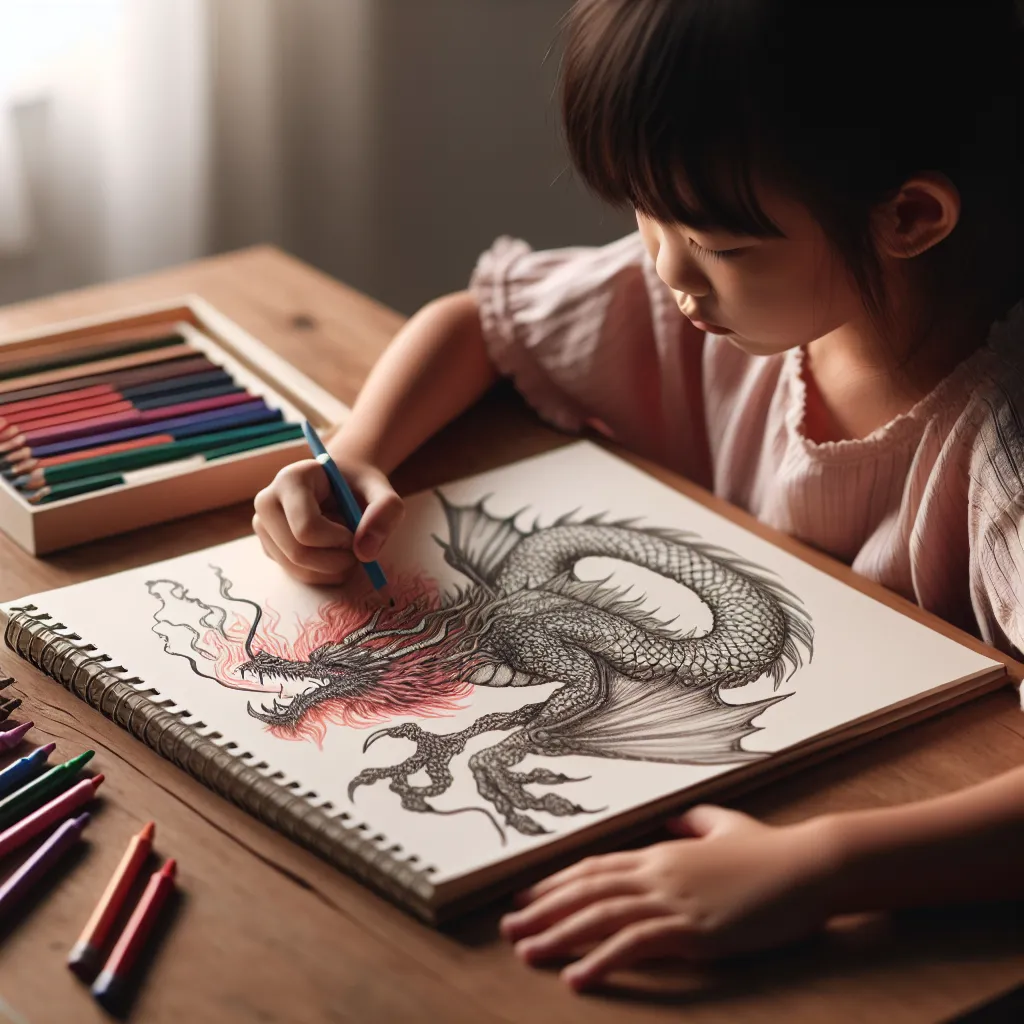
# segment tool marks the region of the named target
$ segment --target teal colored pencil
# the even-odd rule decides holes
[[[33,504],[44,504],[114,486],[123,485],[126,481],[123,473],[104,473],[45,486],[25,496],[26,500]],[[233,454],[295,439],[302,435],[301,427],[291,424],[284,428],[278,423],[276,432],[255,437],[229,445],[208,446],[208,451],[195,451],[183,454],[180,450],[175,456],[175,460],[185,457],[204,456],[208,461]]]
[[[273,423],[213,432],[164,444],[76,461],[37,470],[13,480],[13,485],[21,490],[34,490],[48,485],[52,486],[103,474],[148,467],[188,457],[227,445],[239,445],[237,451],[242,451],[265,435],[286,433],[295,438],[301,436],[301,426],[289,424],[285,432],[279,422]]]

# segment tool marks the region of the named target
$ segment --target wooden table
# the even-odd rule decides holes
[[[209,791],[3,649],[0,669],[19,678],[12,689],[37,724],[36,739],[55,739],[62,758],[93,746],[96,768],[107,774],[103,802],[82,853],[61,879],[0,935],[0,1020],[85,1023],[106,1018],[63,964],[65,955],[132,833],[151,817],[158,821],[158,852],[179,858],[181,896],[128,1016],[139,1021],[554,1022],[731,1021],[936,1021],[1024,980],[1024,935],[1015,925],[1015,907],[906,914],[895,919],[853,922],[808,947],[755,957],[744,963],[676,973],[659,994],[573,997],[552,973],[523,968],[496,937],[494,910],[438,933],[417,922]],[[344,400],[348,402],[402,318],[272,248],[255,248],[145,277],[0,310],[0,333],[195,291]],[[892,803],[939,793],[992,775],[1024,761],[1024,718],[1008,688],[768,787],[736,803],[774,822],[792,821],[821,811]],[[248,506],[231,508],[34,560],[0,536],[0,600],[181,554],[246,534],[251,514]],[[498,393],[425,448],[399,476],[399,487],[416,489],[549,447],[557,441],[507,395]]]

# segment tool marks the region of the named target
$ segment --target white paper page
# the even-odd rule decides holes
[[[445,562],[439,539],[468,545],[479,572],[490,573],[491,606],[477,612],[475,633],[459,610],[432,613],[416,637],[368,642],[372,631],[318,661],[313,649],[351,635],[379,604],[362,575],[342,593],[297,584],[263,556],[255,537],[8,604],[34,604],[78,633],[219,738],[322,803],[433,870],[438,884],[736,767],[753,752],[770,753],[928,691],[988,670],[994,662],[869,599],[585,442],[441,488],[448,503],[482,507],[496,519],[513,516],[524,537],[465,512],[454,539],[439,497],[428,493],[409,500],[406,521],[382,559],[400,608],[416,593],[424,610],[437,606],[442,595],[481,595],[483,586]],[[625,612],[576,586],[549,578],[558,557],[575,563],[578,577],[632,588],[641,603]],[[424,770],[406,776],[408,810],[385,776],[348,792],[349,782],[366,769],[391,769],[421,750],[436,779],[433,788]],[[768,676],[720,692],[717,685],[778,652],[780,627],[790,639],[791,651],[778,690]],[[262,686],[257,673],[238,674],[257,604],[262,614],[250,650],[267,652]],[[499,712],[512,716],[454,746],[446,738]],[[374,629],[412,628],[420,615],[385,609]],[[274,729],[246,712],[247,704],[274,706],[288,722]],[[411,722],[430,735],[422,739],[382,734],[363,752],[371,734]],[[633,525],[554,526],[557,519],[573,512],[571,524],[601,513],[605,524],[635,518]],[[568,803],[560,816],[528,803],[552,793]],[[783,696],[755,715],[732,707]],[[637,621],[645,611],[673,624],[660,630]],[[464,682],[471,673],[495,673],[487,686]],[[813,655],[799,635],[801,621],[813,631]],[[632,562],[645,560],[695,589]],[[439,669],[441,652],[458,668]],[[429,643],[416,654],[407,648],[421,639]]]

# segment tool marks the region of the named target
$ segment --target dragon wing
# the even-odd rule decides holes
[[[547,734],[558,737],[561,752],[608,758],[697,765],[742,763],[761,759],[766,753],[746,750],[742,745],[744,738],[760,730],[753,721],[768,708],[788,695],[781,695],[744,704],[730,704],[722,700],[715,687],[688,687],[672,676],[643,681],[610,672],[606,698],[592,710],[561,723],[543,725]]]
[[[447,542],[436,536],[434,538],[444,551],[445,561],[456,570],[490,592],[494,590],[494,581],[501,565],[513,549],[529,534],[518,529],[514,523],[523,510],[503,519],[492,516],[485,509],[486,498],[471,506],[457,506],[449,502],[440,491],[435,491],[445,513],[450,538]]]

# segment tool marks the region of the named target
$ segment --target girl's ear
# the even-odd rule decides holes
[[[876,208],[873,218],[876,241],[881,253],[892,258],[905,259],[917,256],[939,243],[952,232],[960,217],[960,195],[954,184],[943,174],[925,173],[906,180],[895,197]]]

